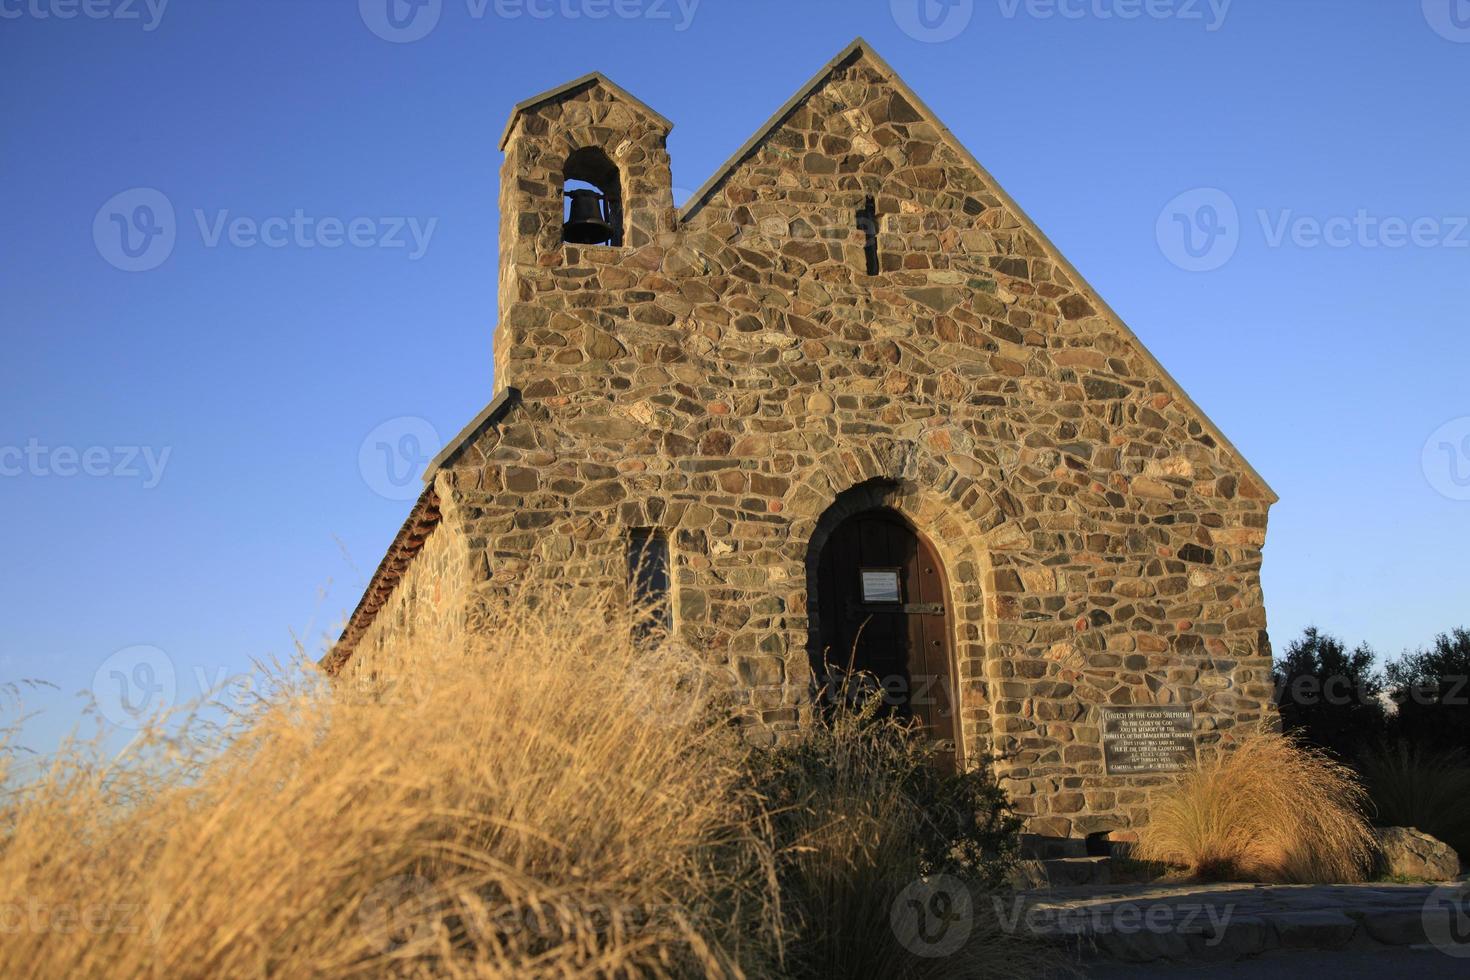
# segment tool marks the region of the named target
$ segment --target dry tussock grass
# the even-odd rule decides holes
[[[782,749],[752,749],[729,719],[728,680],[701,669],[695,653],[638,633],[633,617],[610,598],[528,587],[496,613],[472,648],[415,650],[383,681],[329,683],[309,663],[270,668],[267,688],[223,726],[194,715],[160,721],[115,758],[93,743],[72,744],[40,776],[0,797],[0,976],[255,977],[898,977],[1020,975],[1043,972],[1052,961],[998,926],[984,892],[1007,867],[1014,830],[998,787],[931,768],[928,750],[899,729],[843,717],[833,726],[811,723]],[[971,876],[977,910],[973,941],[939,959],[914,954],[892,924],[897,896],[917,879],[940,868]]]
[[[419,650],[412,673],[395,684],[331,688],[306,665],[275,673],[273,687],[223,731],[160,725],[138,739],[122,759],[105,759],[95,746],[72,745],[40,779],[6,796],[0,823],[0,976],[244,976],[337,977],[389,975],[507,977],[759,976],[778,971],[784,934],[769,843],[741,799],[745,748],[713,704],[718,688],[696,682],[666,696],[670,678],[688,673],[691,658],[667,644],[640,648],[625,617],[609,614],[610,605],[541,595],[536,615],[501,615],[476,650]]]
[[[1366,795],[1352,771],[1321,752],[1273,731],[1252,732],[1232,748],[1217,753],[1182,775],[1167,790],[1154,792],[1147,826],[1141,834],[1134,856],[1188,868],[1191,873],[1207,879],[1239,879],[1297,883],[1362,881],[1371,867],[1375,844],[1364,813]]]

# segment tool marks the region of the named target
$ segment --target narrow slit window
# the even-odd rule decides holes
[[[650,528],[634,528],[629,533],[627,556],[630,600],[637,619],[639,635],[646,635],[657,630],[667,633],[672,627],[670,596],[670,556],[667,536],[661,530]]]
[[[858,229],[864,233],[864,251],[867,276],[879,275],[878,230],[878,225],[875,199],[870,196],[865,199],[864,206],[858,211],[856,216]]]

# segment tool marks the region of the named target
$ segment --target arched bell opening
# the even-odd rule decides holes
[[[563,241],[572,244],[622,246],[624,237],[622,189],[619,170],[603,150],[596,147],[585,147],[570,153],[564,166],[563,207]]]

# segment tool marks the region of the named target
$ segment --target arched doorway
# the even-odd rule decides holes
[[[952,615],[945,572],[936,552],[895,510],[876,508],[849,515],[825,538],[817,565],[817,633],[813,667],[827,694],[839,696],[881,684],[884,712],[913,722],[941,744],[943,757],[952,765],[959,760],[952,648]]]

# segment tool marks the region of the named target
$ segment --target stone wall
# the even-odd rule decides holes
[[[674,213],[663,121],[596,82],[521,111],[509,132],[501,181],[500,321],[495,342],[496,388],[518,388],[522,404],[467,443],[437,479],[470,550],[467,612],[530,572],[592,587],[622,583],[626,530],[647,525],[668,531],[674,563],[675,628],[692,647],[737,675],[752,738],[773,740],[808,708],[811,563],[838,515],[875,504],[898,509],[936,546],[950,582],[963,758],[997,767],[1036,833],[1070,836],[1137,826],[1152,777],[1104,775],[1097,712],[1103,705],[1190,704],[1205,747],[1270,713],[1270,661],[1259,575],[1271,494],[1134,338],[1035,233],[1003,194],[875,58],[856,48],[684,215]],[[628,218],[626,247],[568,246],[560,241],[562,161],[584,146],[601,146],[620,168]],[[871,197],[877,212],[879,273],[868,276],[858,213]]]
[[[352,654],[337,672],[349,684],[368,690],[403,673],[411,673],[414,660],[463,641],[473,557],[462,529],[462,519],[452,497],[439,497],[432,487],[427,493],[435,498],[436,521],[416,531],[426,535],[393,587],[353,645]]]

